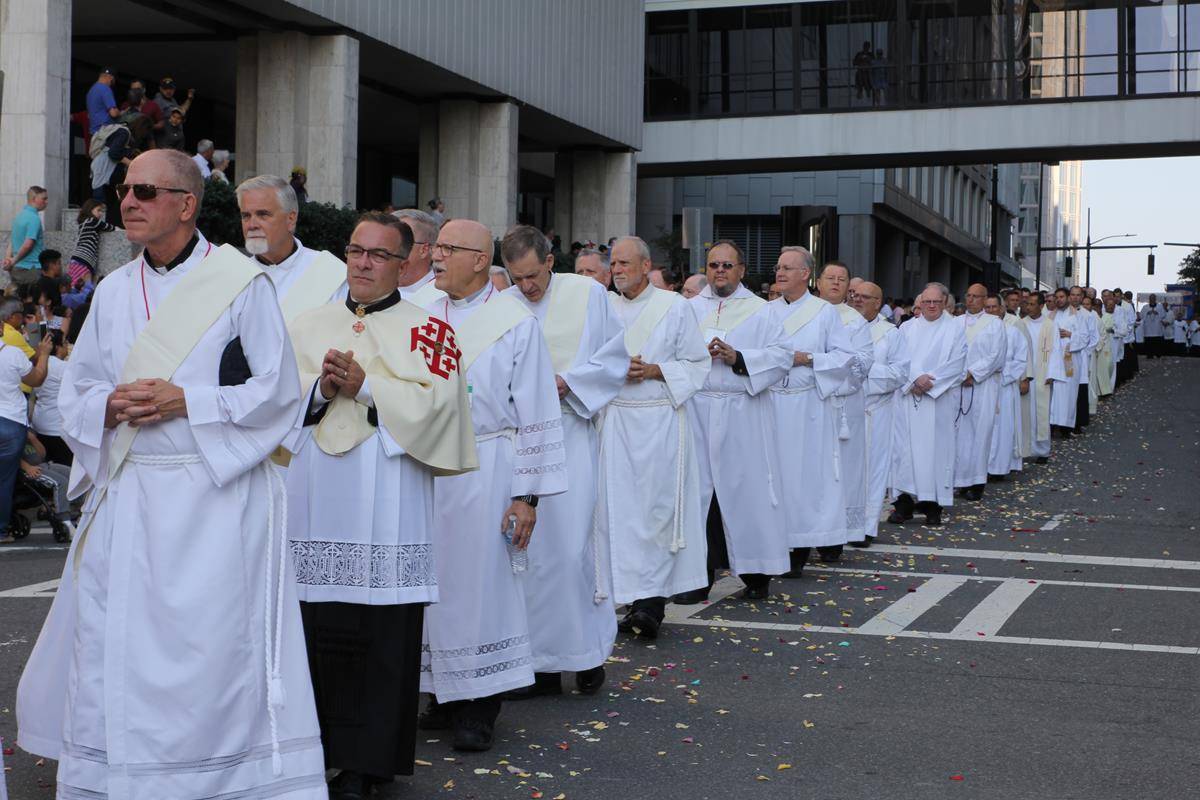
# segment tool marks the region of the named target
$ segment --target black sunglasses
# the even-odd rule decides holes
[[[191,194],[189,190],[177,188],[165,187],[161,187],[150,184],[119,184],[114,187],[120,201],[124,199],[131,189],[136,199],[146,202],[154,200],[157,196],[158,192],[165,192]]]

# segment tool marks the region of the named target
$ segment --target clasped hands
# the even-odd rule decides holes
[[[923,374],[914,381],[911,387],[911,392],[916,395],[922,396],[928,392],[933,387],[934,381],[932,376],[928,374]]]
[[[663,380],[663,374],[659,365],[650,363],[650,364],[644,362],[640,355],[636,355],[631,358],[629,368],[627,372],[627,382],[636,383],[646,380]]]
[[[714,337],[708,344],[708,351],[711,357],[715,360],[719,359],[730,366],[735,365],[737,358],[737,352],[732,346],[718,338]]]
[[[340,351],[330,348],[325,356],[319,381],[321,395],[326,400],[332,400],[338,393],[353,400],[358,395],[366,378],[365,371],[354,359],[353,351]]]
[[[125,421],[134,427],[143,427],[176,418],[187,417],[186,401],[183,389],[167,381],[159,379],[141,379],[131,383],[117,385],[109,395],[106,408],[105,427],[112,428]]]

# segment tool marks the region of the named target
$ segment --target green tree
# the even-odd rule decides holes
[[[1189,283],[1200,290],[1200,248],[1197,248],[1185,257],[1180,263],[1178,274],[1180,282]]]

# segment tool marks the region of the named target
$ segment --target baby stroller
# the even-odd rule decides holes
[[[71,542],[74,527],[69,519],[63,520],[59,518],[53,507],[53,488],[25,475],[23,471],[18,470],[14,491],[12,510],[8,531],[15,540],[25,539],[30,533],[33,523],[32,517],[48,520],[55,542],[62,543]]]

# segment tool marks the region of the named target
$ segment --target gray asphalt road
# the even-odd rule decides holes
[[[472,756],[453,752],[446,736],[421,737],[417,774],[388,788],[383,797],[535,798],[575,800],[721,798],[1147,798],[1195,797],[1200,791],[1200,449],[1200,360],[1167,359],[1143,364],[1142,377],[1105,405],[1085,437],[1057,445],[1050,465],[1030,467],[1014,482],[990,485],[982,503],[956,506],[944,529],[885,526],[875,548],[848,552],[841,563],[778,584],[770,601],[751,604],[730,597],[701,607],[672,608],[676,620],[653,646],[622,637],[608,666],[609,684],[597,697],[567,695],[505,706],[494,751]],[[47,598],[0,596],[0,736],[12,741],[15,684],[49,603]],[[0,552],[0,593],[55,578],[65,552],[35,533],[29,550]],[[53,763],[41,766],[19,752],[7,758],[13,800],[53,797]]]

